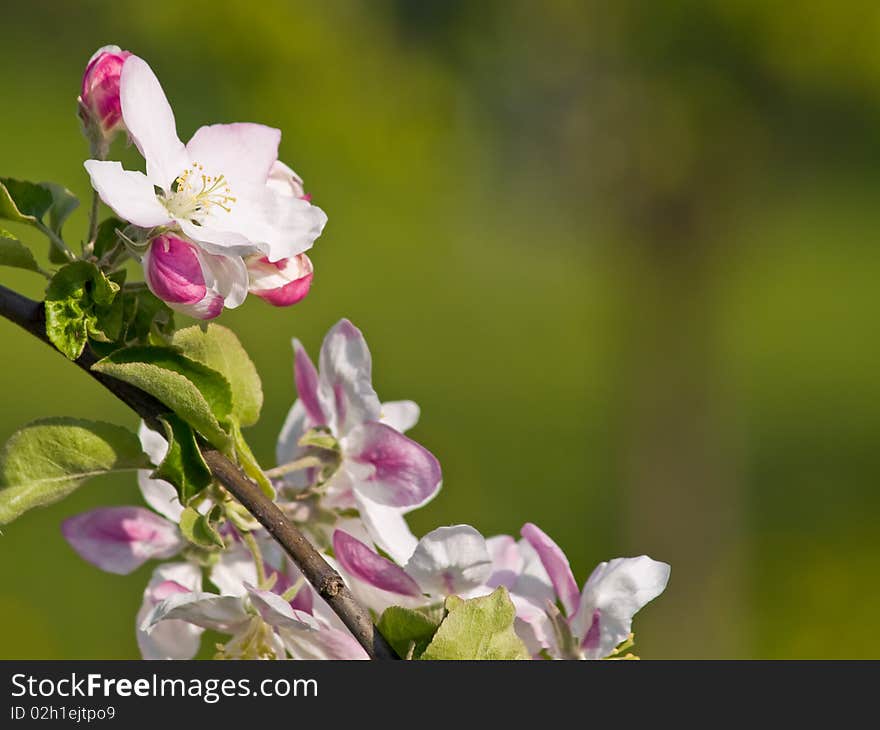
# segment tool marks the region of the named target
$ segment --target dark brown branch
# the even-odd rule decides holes
[[[397,655],[374,626],[368,611],[356,601],[341,577],[314,548],[300,530],[286,518],[277,506],[233,463],[225,456],[211,447],[203,446],[202,453],[214,476],[257,520],[285,550],[309,582],[340,618],[372,659],[399,659]],[[91,370],[97,359],[87,347],[75,363],[109,390],[152,426],[158,426],[158,417],[169,411],[166,407],[150,395],[131,385]],[[0,315],[24,329],[55,349],[45,333],[45,317],[43,305],[0,285]]]

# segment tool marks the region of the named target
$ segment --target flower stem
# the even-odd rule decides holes
[[[267,575],[266,577],[265,565],[261,550],[252,532],[244,532],[242,536],[243,541],[250,551],[255,561],[258,583],[261,589],[265,587]]]
[[[306,456],[299,459],[273,468],[265,471],[265,475],[271,479],[276,479],[284,476],[288,474],[307,469],[321,466],[323,462],[319,458],[312,456]]]

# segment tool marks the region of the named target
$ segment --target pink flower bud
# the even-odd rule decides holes
[[[86,126],[98,130],[105,139],[109,139],[119,130],[124,128],[120,102],[120,77],[124,61],[133,54],[114,45],[101,47],[91,58],[84,73],[81,94],[79,98],[82,118]]]
[[[305,253],[272,263],[266,257],[250,256],[245,260],[249,277],[249,291],[273,305],[281,307],[293,305],[301,300],[308,294],[313,277],[313,264]]]
[[[220,314],[224,305],[224,298],[214,284],[213,272],[206,266],[208,256],[192,243],[180,237],[172,235],[163,235],[154,239],[143,258],[144,276],[149,289],[171,308],[198,319],[212,319]]]

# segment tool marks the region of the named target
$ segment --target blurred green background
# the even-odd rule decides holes
[[[311,253],[317,272],[311,295],[295,308],[276,311],[255,298],[220,320],[238,332],[262,373],[267,406],[251,437],[261,460],[271,464],[276,434],[294,397],[289,340],[296,335],[316,354],[325,330],[345,315],[364,331],[373,352],[376,389],[384,399],[413,398],[423,407],[415,435],[444,463],[445,490],[410,521],[418,535],[440,524],[469,521],[486,534],[516,533],[525,520],[537,522],[566,549],[580,582],[600,559],[645,553],[673,564],[668,592],[636,618],[637,652],[644,657],[880,657],[880,635],[868,629],[880,613],[879,489],[880,371],[876,308],[880,260],[880,4],[815,0],[795,4],[716,0],[649,2],[403,0],[304,2],[54,2],[2,3],[0,175],[61,182],[89,199],[74,103],[85,62],[98,46],[114,42],[147,58],[167,89],[183,140],[204,122],[258,121],[283,129],[282,158],[297,170],[331,222]],[[151,564],[128,577],[107,576],[81,561],[60,538],[59,521],[97,505],[137,501],[134,479],[104,479],[9,526],[0,539],[0,658],[134,658],[133,620]],[[83,374],[2,320],[1,440],[26,421],[49,415],[89,416],[135,426],[133,415]],[[7,269],[2,282],[38,297],[40,281]],[[66,226],[70,240],[84,235],[87,214],[81,208]]]

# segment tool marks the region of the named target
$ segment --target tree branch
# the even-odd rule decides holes
[[[340,618],[372,659],[395,659],[399,658],[373,624],[370,613],[357,602],[339,574],[327,563],[298,528],[286,518],[279,508],[233,463],[216,449],[201,445],[202,454],[213,475],[257,520],[284,549],[309,582]],[[152,427],[163,433],[158,423],[158,417],[169,411],[164,405],[147,393],[122,381],[93,371],[90,367],[98,360],[87,347],[75,363],[131,408]],[[43,304],[30,299],[0,285],[0,315],[24,329],[54,349],[45,332],[45,316]]]

